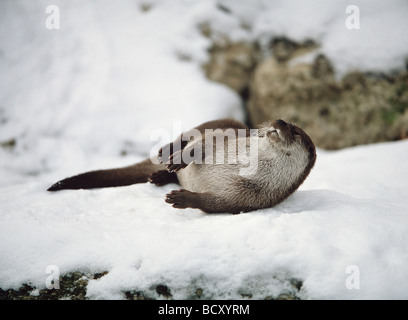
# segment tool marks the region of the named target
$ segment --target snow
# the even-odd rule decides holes
[[[194,209],[178,210],[169,207],[164,201],[164,195],[178,186],[170,185],[159,188],[149,184],[144,184],[112,189],[69,191],[49,194],[43,191],[48,185],[46,180],[3,188],[0,195],[1,209],[1,257],[0,280],[3,288],[16,287],[23,282],[30,282],[37,286],[44,286],[47,265],[58,265],[62,273],[76,270],[109,271],[103,278],[91,281],[88,287],[88,297],[94,299],[123,299],[123,292],[137,288],[150,293],[152,285],[164,283],[170,287],[174,298],[187,298],[199,286],[208,298],[241,298],[240,293],[250,291],[255,299],[278,293],[286,288],[285,278],[303,279],[302,297],[308,299],[360,299],[406,299],[408,290],[406,265],[408,258],[406,231],[408,223],[408,201],[406,197],[407,163],[399,160],[408,153],[408,141],[359,147],[336,152],[319,152],[317,165],[308,180],[291,198],[274,208],[238,215],[208,215]],[[359,289],[346,289],[345,282],[348,276],[345,269],[351,265],[358,266],[361,276]]]
[[[408,46],[407,42],[403,40],[408,30],[408,4],[403,0],[382,1],[360,0],[353,1],[343,0],[330,1],[320,0],[307,1],[307,5],[300,5],[300,1],[292,0],[280,0],[276,1],[260,1],[262,8],[254,17],[250,10],[248,14],[252,21],[252,35],[265,45],[274,37],[285,36],[293,40],[301,42],[311,39],[318,42],[320,46],[314,54],[323,53],[333,62],[335,70],[340,77],[350,70],[355,69],[366,71],[385,72],[404,68],[408,56],[407,52]],[[349,29],[345,27],[346,20],[355,10],[346,13],[346,8],[351,5],[356,6],[359,10],[359,29]],[[241,10],[243,17],[245,17],[245,10]],[[233,0],[223,1],[231,4]]]
[[[154,285],[167,284],[175,299],[190,298],[197,288],[203,288],[203,298],[242,298],[241,294],[252,293],[254,300],[276,295],[291,289],[287,279],[295,278],[303,281],[300,297],[306,299],[408,299],[408,252],[407,248],[408,202],[406,195],[408,176],[408,140],[356,147],[334,152],[319,150],[317,163],[310,176],[296,193],[277,207],[239,215],[207,215],[195,209],[176,210],[164,202],[164,195],[179,186],[158,187],[148,184],[109,189],[45,192],[51,184],[64,177],[88,170],[128,165],[146,157],[157,144],[157,134],[168,132],[163,141],[204,121],[224,117],[244,118],[239,96],[225,86],[208,81],[201,70],[210,41],[201,35],[197,26],[207,22],[215,31],[227,33],[233,39],[265,39],[270,36],[283,34],[298,40],[316,37],[321,43],[321,50],[333,59],[337,72],[357,67],[387,71],[402,67],[408,51],[402,36],[407,31],[407,4],[400,1],[354,2],[360,6],[361,29],[352,31],[344,28],[346,2],[327,5],[325,1],[313,1],[307,8],[290,1],[119,1],[53,1],[60,8],[61,30],[48,30],[44,26],[48,1],[19,0],[0,2],[0,143],[15,141],[14,149],[0,148],[0,289],[17,288],[26,282],[43,289],[47,278],[46,267],[57,265],[62,274],[78,270],[94,272],[109,271],[104,277],[89,282],[86,295],[91,299],[124,299],[124,291],[137,289],[157,298]],[[349,266],[356,266],[360,273],[360,289],[347,288]],[[149,11],[140,10],[143,4],[152,4]],[[231,12],[216,9],[219,2]]]

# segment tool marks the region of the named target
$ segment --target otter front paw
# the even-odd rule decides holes
[[[158,150],[158,158],[160,162],[161,163],[166,163],[175,152],[181,151],[185,148],[188,142],[189,141],[185,141],[175,140],[177,141],[173,142],[167,144]]]
[[[162,186],[167,184],[170,183],[176,183],[178,182],[177,177],[175,174],[171,173],[166,170],[161,170],[151,174],[148,179],[149,182],[154,184],[158,186]]]
[[[194,193],[190,191],[183,189],[178,189],[180,190],[175,190],[171,191],[168,195],[167,193],[166,196],[165,202],[172,204],[174,208],[178,208],[182,209],[186,208],[193,207],[193,203]]]
[[[173,143],[169,143],[161,148],[160,149],[158,152],[158,158],[160,162],[160,163],[164,163],[168,160],[170,156],[173,152]]]
[[[183,155],[183,151],[177,151],[171,155],[169,159],[166,163],[166,167],[169,172],[176,172],[183,168],[187,167],[188,163],[184,163],[182,155]]]

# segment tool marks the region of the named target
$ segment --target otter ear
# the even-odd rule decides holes
[[[297,126],[293,126],[292,129],[292,131],[294,135],[299,135],[297,136],[301,135],[301,132]]]

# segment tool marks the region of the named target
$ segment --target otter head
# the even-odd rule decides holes
[[[279,119],[265,124],[261,130],[261,136],[263,136],[275,145],[279,145],[282,149],[289,150],[295,147],[301,146],[305,151],[308,155],[309,163],[313,165],[315,161],[316,157],[316,152],[315,147],[311,139],[301,128],[296,125],[292,123],[286,122],[283,120]]]

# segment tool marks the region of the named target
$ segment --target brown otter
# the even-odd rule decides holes
[[[257,136],[251,135],[250,129],[243,123],[230,119],[207,122],[182,134],[173,142],[160,149],[158,156],[159,161],[151,159],[124,168],[94,171],[67,178],[51,186],[47,191],[55,191],[65,189],[83,189],[122,186],[138,183],[150,182],[159,186],[171,183],[179,183],[184,189],[174,190],[166,195],[165,201],[177,208],[196,208],[208,213],[237,213],[272,207],[287,198],[302,184],[315,164],[316,158],[316,150],[311,138],[301,129],[294,124],[279,120],[264,124],[259,130]],[[225,145],[226,137],[229,143]],[[219,162],[220,155],[223,161]],[[226,164],[225,157],[229,160]]]

